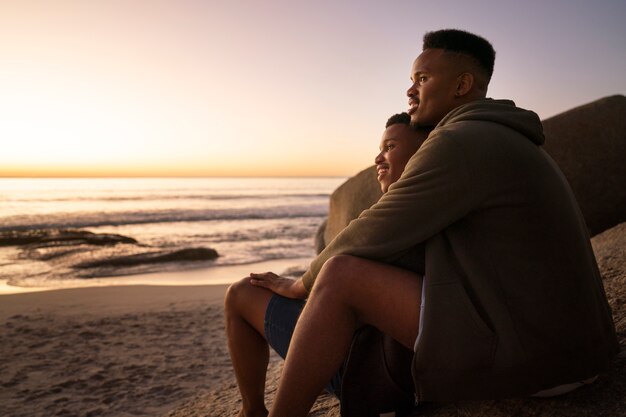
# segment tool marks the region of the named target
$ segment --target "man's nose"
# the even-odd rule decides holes
[[[376,163],[374,164],[379,164],[383,162],[384,162],[384,160],[383,151],[381,151],[376,157],[374,161]]]
[[[412,97],[416,95],[416,83],[413,83],[409,88],[406,93],[406,94],[408,97]]]

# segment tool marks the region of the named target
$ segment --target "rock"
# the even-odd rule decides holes
[[[40,229],[36,230],[13,230],[0,232],[0,246],[12,246],[29,245],[32,247],[46,247],[63,246],[82,245],[84,244],[102,246],[107,245],[115,245],[119,243],[137,244],[136,240],[130,237],[114,234],[97,234],[83,230],[61,229]]]
[[[357,217],[364,210],[368,208],[376,202],[382,194],[377,178],[375,166],[371,166],[352,177],[345,182],[340,186],[331,194],[329,206],[329,215],[326,222],[321,226],[317,233],[315,245],[319,253],[349,222]]]
[[[546,140],[544,148],[555,160],[568,180],[576,197],[591,234],[596,234],[626,220],[626,164],[623,159],[626,155],[626,97],[616,94],[567,111],[543,121]]]
[[[326,218],[318,228],[315,235],[314,240],[315,249],[317,254],[318,254],[323,251],[326,245],[326,243],[324,237],[325,232],[328,220],[328,218]]]
[[[572,188],[592,236],[626,220],[626,164],[623,159],[626,155],[626,96],[615,95],[572,109],[543,121],[546,140],[544,148],[558,164]],[[353,219],[379,199],[381,194],[376,177],[375,167],[369,167],[351,178],[334,191],[331,197],[327,223],[321,226],[315,241],[318,253]]]
[[[203,261],[216,259],[219,256],[216,250],[209,248],[188,248],[169,252],[160,251],[135,254],[84,262],[74,265],[73,268],[80,269],[102,267],[121,267],[134,266],[148,264],[191,261]]]

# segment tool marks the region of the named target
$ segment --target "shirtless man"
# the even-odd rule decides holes
[[[271,273],[252,274],[230,287],[226,295],[225,306],[227,332],[229,349],[242,399],[243,408],[239,416],[264,416],[268,413],[264,403],[265,378],[269,356],[268,344],[284,358],[295,326],[308,294],[301,285],[301,281],[283,278]],[[390,185],[399,179],[408,161],[426,139],[431,129],[415,129],[410,126],[410,117],[407,113],[395,114],[388,119],[380,143],[380,152],[375,159],[380,186],[383,193],[387,192]],[[326,387],[328,391],[337,395],[341,382],[341,375],[336,368],[334,375],[327,380]],[[416,286],[421,278],[414,273]]]

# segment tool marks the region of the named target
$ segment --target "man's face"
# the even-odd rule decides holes
[[[375,159],[379,182],[383,193],[387,192],[390,185],[399,179],[408,161],[417,150],[425,138],[425,134],[414,130],[406,124],[399,123],[389,126],[384,132],[380,144],[380,152]]]
[[[445,56],[443,49],[426,49],[414,61],[411,72],[411,79],[413,83],[406,93],[409,98],[409,108],[408,112],[411,117],[411,122],[420,126],[429,126],[433,127],[450,111],[457,106],[454,100],[458,85],[459,70],[455,69],[454,60],[449,56]]]

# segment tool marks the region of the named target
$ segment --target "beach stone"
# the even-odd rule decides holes
[[[166,251],[161,251],[135,254],[83,262],[77,264],[72,267],[79,269],[101,267],[116,267],[133,266],[149,264],[173,262],[200,261],[214,260],[219,256],[217,251],[211,248],[185,248],[187,249],[175,250],[170,252]]]
[[[325,232],[327,223],[328,222],[328,218],[326,218],[318,228],[315,235],[314,240],[315,249],[317,254],[321,253],[324,249],[326,245],[326,243],[324,237]]]
[[[572,109],[543,121],[546,140],[544,148],[558,164],[570,184],[577,199],[591,235],[596,234],[626,220],[626,164],[623,159],[626,155],[626,97],[622,95],[613,95]]]
[[[111,245],[115,245],[119,243],[134,244],[138,243],[134,238],[116,234],[111,234],[95,233],[83,230],[63,229],[36,229],[34,230],[18,230],[0,231],[0,246],[14,246],[29,245],[32,247],[49,247],[60,246],[83,245],[96,245],[100,246]]]
[[[376,202],[382,194],[377,178],[376,167],[372,166],[363,170],[354,176],[350,178],[336,189],[331,195],[329,205],[329,214],[326,222],[321,226],[316,236],[315,246],[319,253],[344,228],[364,210],[368,208]]]

